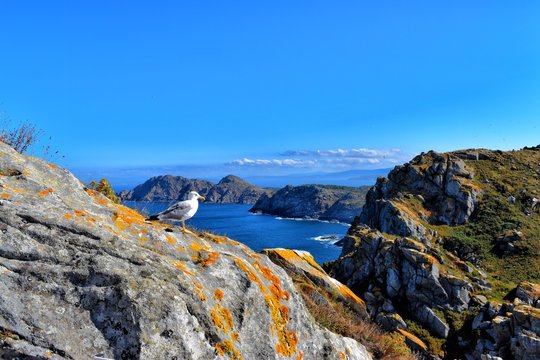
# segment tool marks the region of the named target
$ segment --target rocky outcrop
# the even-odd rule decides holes
[[[440,337],[447,338],[450,326],[433,310],[446,309],[457,311],[467,309],[470,298],[471,285],[464,279],[457,278],[445,272],[441,272],[441,264],[429,247],[415,239],[399,237],[392,240],[376,230],[360,226],[350,229],[348,235],[344,238],[342,254],[339,259],[326,265],[330,275],[347,285],[364,299],[371,317],[389,330],[403,329],[407,328],[399,313],[404,312]]]
[[[262,194],[269,194],[272,190],[266,190],[249,183],[238,177],[231,175],[226,176],[216,184],[205,180],[189,179],[179,176],[164,175],[151,178],[142,184],[129,191],[124,191],[119,194],[123,201],[170,201],[183,200],[190,191],[196,191],[203,196],[207,197],[207,201],[214,203],[230,203],[253,204],[260,198]]]
[[[205,196],[206,196],[207,201],[217,203],[230,203],[251,204],[255,204],[262,194],[272,194],[271,190],[262,189],[234,175],[228,175],[219,181],[216,185],[211,188]]]
[[[308,313],[289,276],[264,255],[257,254],[238,242],[209,234],[191,235],[159,223],[147,223],[137,212],[112,202],[97,192],[88,189],[69,172],[39,159],[23,156],[0,142],[0,319],[0,358],[91,359],[95,357],[121,359],[314,359],[370,359],[366,349],[354,340],[336,335],[316,324]]]
[[[359,187],[359,188],[335,186],[313,185],[292,186],[288,185],[271,195],[263,195],[257,202],[250,211],[291,218],[301,218],[327,220],[335,220],[343,222],[351,223],[354,218],[360,211],[364,203],[365,193],[368,187]]]
[[[412,334],[404,330],[407,327],[399,315],[380,312],[377,321],[383,329],[370,321],[365,302],[352,292],[347,286],[328,275],[321,266],[316,263],[312,255],[305,251],[276,248],[278,249],[266,249],[261,252],[268,256],[270,260],[284,269],[290,275],[315,319],[325,325],[339,329],[339,332],[355,339],[364,344],[375,354],[384,358],[417,359],[411,352],[426,354],[427,347],[422,341]],[[394,344],[390,349],[389,344]]]
[[[473,352],[468,355],[481,360],[486,356],[491,356],[491,359],[508,359],[531,360],[540,358],[540,306],[539,302],[540,294],[540,284],[522,283],[512,292],[516,297],[502,304],[488,303],[481,307],[470,327],[478,334]]]
[[[365,205],[360,216],[360,222],[384,232],[404,236],[422,237],[427,235],[425,227],[420,223],[424,221],[429,223],[454,225],[465,223],[475,210],[480,190],[471,183],[473,173],[459,157],[449,154],[441,154],[431,151],[417,156],[410,162],[396,167],[389,173],[388,178],[379,178],[375,186],[367,193]],[[423,211],[411,213],[407,206],[402,205],[412,202],[419,202]]]
[[[271,261],[283,268],[288,272],[291,277],[299,276],[314,284],[317,288],[321,288],[323,292],[331,294],[331,297],[341,300],[362,316],[367,317],[367,313],[365,303],[346,286],[328,275],[315,261],[312,255],[305,251],[284,249],[279,248],[275,249],[266,249],[261,252],[268,256]]]

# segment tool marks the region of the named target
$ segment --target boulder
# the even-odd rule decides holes
[[[345,355],[352,359],[370,359],[366,349],[356,341],[334,334],[315,323],[286,272],[263,255],[254,252],[242,244],[227,238],[208,234],[190,234],[165,224],[145,222],[144,217],[129,208],[113,203],[100,194],[88,189],[68,171],[36,158],[21,155],[0,142],[0,292],[0,358],[91,359],[95,357],[122,359],[263,359],[318,358],[341,359]]]

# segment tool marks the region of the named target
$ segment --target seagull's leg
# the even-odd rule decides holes
[[[182,229],[185,233],[186,232],[185,221],[184,220],[180,221],[182,222]]]

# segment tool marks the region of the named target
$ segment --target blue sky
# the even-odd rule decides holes
[[[440,151],[476,147],[507,149],[540,144],[540,1],[375,1],[226,1],[114,1],[72,2],[68,1],[0,1],[0,111],[13,120],[32,120],[52,138],[51,145],[66,156],[55,161],[86,176],[145,170],[144,175],[168,172],[208,178],[231,172],[247,175],[386,168],[428,148]]]

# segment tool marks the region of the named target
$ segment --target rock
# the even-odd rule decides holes
[[[516,340],[512,342],[512,352],[516,359],[529,360],[535,360],[540,358],[540,338],[534,333],[526,330],[522,330],[517,336]]]
[[[360,315],[367,318],[368,316],[365,303],[346,286],[328,275],[315,261],[312,255],[305,251],[276,248],[277,249],[266,249],[261,252],[268,256],[270,260],[281,267],[286,270],[291,277],[301,277],[305,278],[307,282],[312,283],[317,287],[322,289],[323,292],[330,293],[334,298],[338,298],[356,311]]]
[[[430,211],[430,222],[453,225],[465,223],[473,212],[477,205],[478,189],[469,183],[473,175],[463,161],[453,155],[442,155],[431,151],[416,157],[405,165],[397,166],[389,173],[388,178],[379,178],[375,186],[367,193],[365,205],[360,216],[360,222],[384,232],[404,236],[413,236],[418,237],[425,234],[425,229],[417,222],[421,215],[411,210],[410,204],[398,195],[404,192],[416,194],[420,194],[424,200],[423,204]]]
[[[472,298],[472,299],[476,305],[483,306],[488,302],[488,299],[483,295],[479,294],[475,294]]]
[[[448,325],[440,318],[434,313],[432,309],[424,305],[415,313],[415,317],[429,328],[436,335],[443,338],[447,337],[450,329]]]
[[[419,352],[425,352],[427,351],[427,347],[424,342],[419,339],[419,338],[405,330],[400,328],[401,329],[397,329],[398,332],[405,337],[406,344],[414,351]]]
[[[494,338],[497,344],[503,344],[509,341],[511,337],[511,321],[508,317],[500,316],[496,316],[492,321],[494,332],[495,330],[495,336]]]
[[[302,218],[328,220],[335,220],[343,222],[351,223],[360,212],[365,200],[365,193],[368,187],[359,187],[359,188],[339,186],[313,185],[292,186],[288,185],[271,195],[263,195],[249,211],[291,218]]]
[[[123,191],[118,195],[125,201],[172,201],[183,200],[190,191],[196,191],[207,198],[207,201],[213,203],[230,203],[253,204],[264,194],[271,194],[272,190],[262,189],[234,175],[229,175],[220,180],[217,184],[205,180],[189,179],[179,176],[164,175],[154,177],[139,185],[130,191]]]
[[[479,329],[481,325],[484,321],[484,312],[482,311],[480,311],[475,317],[473,321],[471,326],[472,330],[474,330]]]
[[[209,234],[193,235],[181,232],[175,226],[167,233],[169,225],[145,222],[143,217],[131,209],[115,204],[96,192],[86,191],[82,183],[66,170],[38,159],[21,155],[0,142],[0,174],[21,173],[16,176],[0,175],[0,284],[0,327],[2,331],[0,357],[20,358],[91,359],[96,355],[108,358],[151,359],[216,359],[231,358],[260,359],[319,358],[341,359],[340,352],[352,359],[370,359],[366,349],[354,340],[336,335],[315,323],[286,272],[267,258],[232,240]]]
[[[515,296],[522,301],[529,305],[534,306],[540,298],[540,285],[528,282],[521,282],[517,287],[515,291]]]
[[[399,314],[395,313],[391,313],[379,312],[374,320],[383,327],[382,328],[388,331],[394,331],[398,329],[407,329],[407,326]]]

